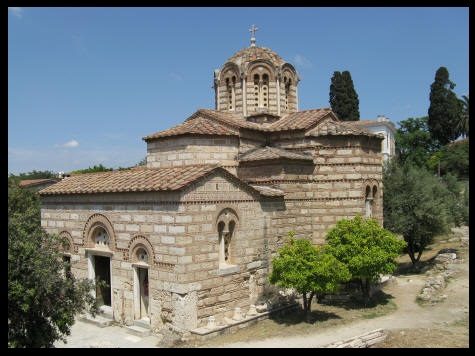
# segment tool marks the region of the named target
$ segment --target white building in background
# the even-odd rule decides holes
[[[378,133],[383,135],[384,139],[381,143],[382,146],[381,149],[383,160],[386,161],[396,153],[395,148],[395,139],[396,129],[394,124],[388,118],[383,115],[378,115],[376,120],[363,120],[351,122],[355,125],[362,126],[374,133]]]

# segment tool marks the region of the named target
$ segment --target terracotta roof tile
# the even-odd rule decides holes
[[[266,186],[251,185],[251,187],[255,189],[260,192],[261,195],[273,197],[280,196],[285,196],[285,194],[283,190]]]
[[[331,108],[320,108],[316,109],[306,110],[299,111],[285,115],[278,121],[269,126],[269,131],[299,130],[304,130],[309,128],[321,120],[328,115],[332,113]]]
[[[230,127],[219,122],[211,120],[208,118],[199,116],[201,117],[196,117],[191,120],[187,120],[180,124],[166,130],[147,136],[143,138],[145,141],[156,138],[180,135],[188,134],[215,135],[223,135],[227,136],[232,135],[238,135],[238,129]]]
[[[229,58],[227,62],[232,62],[244,67],[246,64],[255,60],[267,60],[271,62],[274,66],[280,66],[286,63],[279,55],[270,49],[265,47],[255,46],[249,46],[237,52],[231,57]]]
[[[330,121],[325,121],[318,125],[313,129],[307,132],[305,136],[312,136],[319,137],[317,136],[336,135],[356,135],[373,136],[382,137],[381,134],[374,133],[369,130],[362,125],[354,125],[349,122],[344,122],[340,121],[336,122]]]
[[[283,116],[277,121],[268,125],[263,125],[253,122],[248,121],[241,116],[231,113],[208,109],[199,109],[182,123],[171,128],[142,138],[146,141],[166,137],[178,135],[192,134],[229,136],[230,135],[239,136],[239,129],[248,129],[263,132],[277,132],[291,130],[300,130],[307,131],[306,136],[337,135],[354,134],[371,135],[375,135],[364,128],[364,124],[356,124],[359,122],[343,122],[338,120],[330,108],[318,108],[316,109],[304,110],[287,114]]]
[[[23,180],[19,181],[19,186],[22,187],[38,185],[45,183],[49,183],[49,182],[53,183],[59,181],[59,179],[55,178],[45,178],[41,179],[35,179]]]
[[[152,191],[177,190],[183,187],[199,178],[208,174],[218,166],[214,165],[189,165],[187,166],[160,168],[149,168],[143,167],[127,170],[80,174],[74,174],[53,185],[39,191],[39,195],[58,194],[73,194],[96,193],[125,192],[139,192]]]
[[[356,125],[362,125],[371,124],[375,124],[379,123],[378,121],[370,120],[359,120],[357,121],[347,121],[345,122],[350,123]]]
[[[458,144],[466,142],[469,142],[469,137],[466,137],[461,139],[448,143],[448,146],[452,146]]]
[[[266,146],[266,147],[254,149],[248,151],[241,155],[240,154],[239,160],[244,162],[249,161],[255,161],[264,160],[285,158],[289,159],[302,160],[313,160],[312,156],[307,154],[298,152],[294,152],[279,148]]]
[[[245,128],[257,130],[262,130],[262,126],[258,124],[245,120],[242,116],[226,112],[208,109],[199,109],[197,113],[200,113],[212,119],[217,120],[223,123],[231,125],[237,128]]]
[[[248,122],[240,117],[230,113],[207,109],[198,109],[198,111],[188,118],[182,123],[166,130],[162,131],[144,137],[142,138],[146,141],[157,138],[180,135],[190,134],[213,135],[239,135],[239,128],[261,129],[258,124]]]

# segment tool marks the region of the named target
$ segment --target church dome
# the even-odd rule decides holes
[[[252,45],[237,52],[233,56],[229,58],[227,62],[231,62],[237,64],[239,67],[244,66],[248,63],[257,60],[266,60],[271,62],[274,66],[279,67],[286,63],[279,55],[270,49],[265,47],[253,46]]]
[[[254,120],[267,122],[272,115],[272,120],[285,114],[298,110],[297,85],[300,79],[294,67],[271,49],[264,47],[256,46],[254,34],[257,29],[254,24],[250,30],[252,34],[250,46],[240,50],[230,57],[220,69],[215,69],[214,74],[215,104],[216,110],[228,112]]]

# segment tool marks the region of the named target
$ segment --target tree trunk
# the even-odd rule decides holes
[[[414,267],[418,259],[415,258],[415,249],[414,242],[410,241],[412,242],[408,242],[408,254],[410,258],[413,265]]]
[[[360,278],[360,283],[363,300],[364,304],[366,305],[368,302],[370,298],[370,280],[367,278]]]
[[[303,293],[303,301],[304,317],[306,321],[306,322],[310,322],[311,312],[311,308],[312,300],[314,296],[314,292],[311,292],[309,297],[308,298],[306,293]]]

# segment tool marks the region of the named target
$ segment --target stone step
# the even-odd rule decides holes
[[[134,325],[147,329],[151,329],[150,320],[149,318],[141,318],[143,319],[134,320]]]
[[[88,314],[82,314],[80,317],[81,320],[89,323],[94,324],[102,328],[105,327],[109,326],[113,324],[113,320],[111,316],[106,314],[107,315],[96,315],[94,318],[92,315]]]
[[[141,326],[135,325],[129,325],[131,326],[126,326],[127,332],[131,334],[143,337],[151,335],[151,331],[150,327],[146,328]]]

